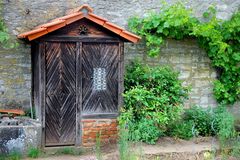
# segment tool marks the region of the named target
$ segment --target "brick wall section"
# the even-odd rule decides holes
[[[98,132],[100,135],[101,144],[108,143],[115,143],[117,139],[118,134],[118,130],[117,125],[118,127],[117,120],[115,119],[85,119],[83,120],[82,121],[82,145],[85,147],[90,147],[95,146],[96,142],[96,139]]]

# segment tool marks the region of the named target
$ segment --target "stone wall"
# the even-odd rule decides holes
[[[146,56],[146,52],[144,44],[141,43],[137,45],[137,50],[140,52],[136,52],[135,46],[131,46],[126,47],[126,52],[125,61],[126,63],[136,58],[140,59],[150,65],[155,66],[169,66],[180,73],[179,79],[183,80],[183,85],[190,86],[191,90],[189,98],[185,103],[185,107],[189,107],[195,105],[199,105],[203,107],[211,106],[216,107],[217,103],[213,95],[213,82],[217,75],[215,69],[211,67],[210,59],[208,57],[205,51],[200,48],[195,40],[191,39],[187,39],[180,41],[168,39],[162,47],[161,51],[160,56],[153,58]]]
[[[118,133],[117,124],[117,120],[115,119],[83,119],[81,125],[82,123],[82,145],[85,147],[91,147],[95,145],[97,136],[98,134],[101,142],[102,143],[109,143],[116,142],[117,137]]]
[[[158,11],[161,5],[160,0],[150,0],[146,1],[140,0],[72,0],[36,0],[32,1],[26,0],[2,0],[0,3],[3,3],[3,13],[4,19],[14,40],[18,34],[29,30],[40,24],[44,23],[52,19],[65,15],[66,11],[80,6],[85,3],[89,4],[94,9],[94,13],[108,19],[112,22],[121,26],[127,28],[127,19],[132,16],[137,15],[144,16],[148,12],[153,10]],[[186,84],[191,84],[193,89],[189,101],[185,104],[195,103],[205,106],[209,104],[214,106],[215,102],[211,94],[212,81],[216,75],[210,65],[209,60],[206,56],[205,52],[198,48],[195,42],[186,40],[185,42],[169,41],[163,49],[160,58],[156,59],[152,59],[148,58],[143,54],[144,50],[141,45],[126,45],[126,59],[130,59],[134,56],[141,56],[145,61],[155,65],[159,64],[163,65],[168,64],[172,64],[181,74],[180,78],[184,80]],[[5,50],[1,49],[0,54],[0,108],[7,107],[22,107],[29,108],[31,101],[30,92],[31,94],[31,65],[30,46],[22,41],[20,41],[20,46],[14,49]],[[193,8],[194,13],[197,17],[201,17],[202,13],[212,4],[215,4],[217,8],[217,17],[223,19],[227,19],[231,17],[232,13],[238,9],[240,2],[240,0],[203,0],[187,0],[185,6]],[[173,4],[178,0],[167,0],[168,3]]]
[[[10,153],[14,151],[16,151],[20,153],[27,153],[27,151],[31,148],[40,148],[41,146],[41,134],[42,128],[40,123],[35,121],[36,120],[28,119],[23,119],[20,118],[16,119],[1,119],[0,122],[0,155]],[[18,120],[19,120],[17,124],[13,124]]]

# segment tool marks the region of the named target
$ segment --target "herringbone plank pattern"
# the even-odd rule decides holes
[[[83,91],[82,89],[83,109],[83,113],[110,113],[117,112],[118,108],[118,80],[119,64],[118,57],[119,59],[118,49],[118,45],[111,43],[112,44],[104,43],[83,43],[82,56],[82,77],[83,75],[82,83]],[[100,90],[95,90],[93,86],[94,81],[93,78],[93,74],[94,68],[103,68],[106,72],[106,89]]]
[[[75,143],[76,117],[76,47],[75,43],[47,43],[46,46],[46,101],[45,122],[46,126],[45,130],[46,138],[46,145],[56,145],[73,144]]]

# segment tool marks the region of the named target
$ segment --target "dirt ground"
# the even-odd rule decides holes
[[[157,145],[150,145],[143,143],[136,143],[131,145],[130,150],[144,159],[157,160],[161,159],[162,160],[204,160],[204,154],[205,156],[205,160],[208,153],[218,151],[219,147],[217,140],[213,137],[195,138],[188,141],[166,137],[158,140]],[[96,158],[94,150],[89,150],[91,151],[86,152],[79,156],[67,155],[52,155],[45,157],[39,158],[36,160],[96,160]],[[116,144],[110,144],[105,146],[101,149],[104,160],[118,160],[118,154],[119,156],[118,150]],[[29,158],[24,160],[30,160]]]

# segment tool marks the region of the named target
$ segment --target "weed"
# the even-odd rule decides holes
[[[96,138],[96,154],[97,160],[102,160],[103,158],[101,150],[101,138],[100,137],[101,133],[97,133]]]
[[[6,159],[7,160],[20,160],[22,158],[22,154],[20,152],[16,151],[11,151],[13,152],[10,152]]]
[[[128,135],[128,131],[122,126],[120,126],[119,139],[118,146],[119,150],[119,154],[120,160],[128,160],[129,150]]]
[[[39,157],[39,156],[41,152],[38,148],[31,147],[28,151],[27,156],[31,158],[35,158]]]
[[[130,144],[128,140],[129,135],[129,131],[123,127],[125,126],[123,125],[120,126],[119,137],[118,146],[119,152],[119,156],[120,160],[137,160],[142,158],[138,158],[136,154],[131,150],[130,149]]]
[[[56,154],[59,155],[81,155],[83,152],[83,150],[78,148],[68,147],[63,147],[65,148],[61,148],[57,150]]]

